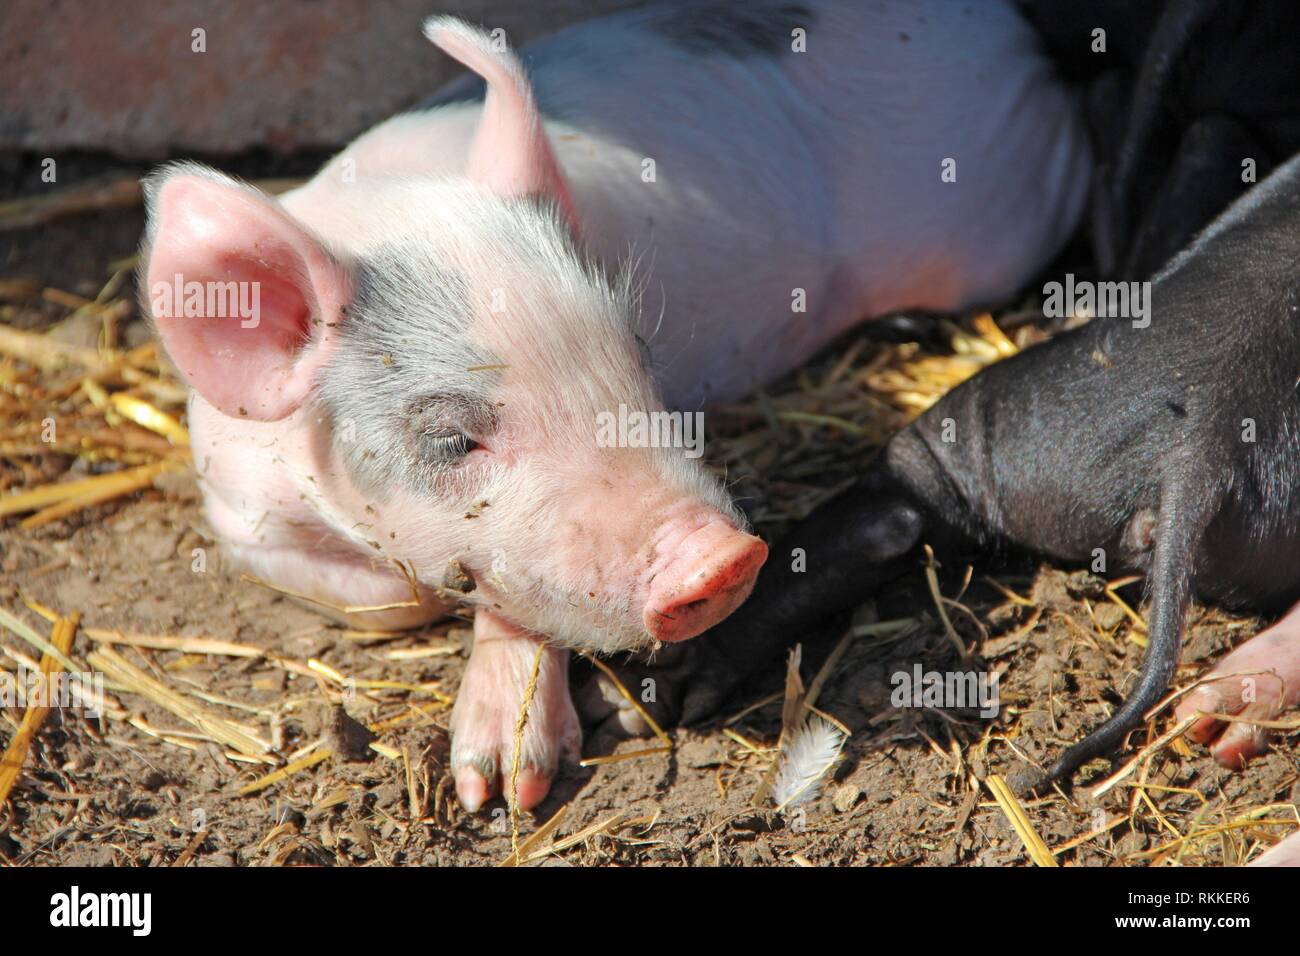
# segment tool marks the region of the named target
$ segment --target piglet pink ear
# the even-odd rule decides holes
[[[537,195],[556,201],[572,227],[577,227],[571,197],[547,137],[529,80],[518,57],[506,49],[497,49],[491,36],[454,17],[432,17],[425,22],[424,34],[442,50],[485,79],[487,90],[482,118],[470,151],[469,178],[506,197]]]
[[[191,164],[170,168],[146,181],[149,220],[145,296],[164,346],[188,383],[205,399],[227,415],[271,422],[289,415],[306,400],[316,373],[330,355],[351,293],[348,274],[319,242],[267,195],[199,166]]]

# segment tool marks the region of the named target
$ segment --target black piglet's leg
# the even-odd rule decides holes
[[[1168,3],[1163,7],[1146,48],[1129,108],[1126,128],[1112,163],[1105,168],[1094,190],[1092,211],[1095,247],[1099,255],[1099,267],[1103,275],[1112,275],[1123,263],[1121,250],[1127,247],[1135,185],[1140,165],[1159,129],[1177,68],[1188,55],[1198,31],[1202,30],[1219,8],[1219,0],[1182,0]]]
[[[778,658],[793,644],[815,639],[817,626],[861,603],[881,585],[915,566],[922,536],[926,528],[925,512],[882,465],[792,528],[776,545],[760,574],[751,598],[729,619],[699,638],[701,652],[714,662],[708,683],[689,693],[683,705],[682,721],[689,724],[707,717],[720,704],[726,692]],[[820,637],[832,637],[834,632],[823,632]],[[818,648],[810,647],[811,656],[816,656]]]
[[[1148,278],[1168,261],[1203,227],[1245,190],[1239,165],[1242,157],[1259,157],[1261,179],[1269,171],[1268,150],[1243,123],[1223,114],[1212,114],[1193,121],[1183,135],[1169,169],[1135,229],[1120,278],[1135,280]]]

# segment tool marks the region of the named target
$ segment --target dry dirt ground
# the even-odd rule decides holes
[[[27,531],[0,518],[0,605],[45,635],[49,628],[24,600],[83,618],[72,654],[80,663],[95,647],[87,630],[221,640],[266,651],[247,658],[116,645],[119,655],[205,712],[243,725],[274,743],[266,763],[243,762],[167,709],[135,693],[114,690],[103,720],[55,709],[39,734],[0,821],[0,860],[7,864],[185,865],[495,865],[512,855],[512,821],[500,800],[473,816],[456,806],[447,769],[447,717],[466,658],[468,630],[462,621],[389,638],[361,637],[226,568],[205,526],[192,476],[186,472],[139,493]],[[585,769],[569,768],[541,807],[517,821],[520,842],[553,825],[526,847],[531,865],[1029,865],[1026,848],[985,781],[1019,766],[1019,753],[1045,758],[1108,715],[1134,680],[1143,636],[1118,599],[1139,607],[1141,585],[1110,592],[1077,568],[1055,568],[1014,558],[973,568],[946,568],[942,583],[953,625],[1000,677],[1001,710],[991,721],[966,711],[893,708],[889,675],[914,668],[949,670],[959,665],[920,568],[877,598],[876,616],[910,623],[856,639],[830,679],[817,705],[852,730],[841,761],[816,799],[787,814],[752,805],[780,726],[777,693],[785,676],[776,664],[742,691],[712,724],[672,732],[673,751]],[[1165,711],[1110,761],[1093,764],[1073,792],[1025,804],[1028,821],[1063,865],[1233,865],[1295,829],[1300,792],[1295,732],[1243,773],[1227,773],[1198,749],[1177,742],[1096,801],[1085,784],[1106,778],[1171,724]],[[968,359],[941,344],[933,366],[916,346],[852,340],[755,400],[712,416],[711,442],[763,535],[778,533],[789,518],[844,484],[873,448],[907,418],[911,392],[944,387],[943,372]],[[0,276],[94,297],[112,263],[133,252],[142,221],[138,208],[68,219],[43,227],[0,234]],[[1185,685],[1260,624],[1200,607],[1193,614],[1178,681]],[[0,458],[0,496],[96,468],[55,454],[36,458]],[[10,305],[3,321],[40,331],[67,317],[68,308],[40,297]],[[239,791],[281,766],[328,748],[335,754],[248,794]],[[0,629],[0,665],[12,672],[32,648]],[[22,711],[0,708],[0,748],[14,736]],[[358,740],[357,722],[379,726],[375,749]],[[601,742],[625,754],[646,747],[644,741]],[[194,571],[196,549],[207,557],[204,571]]]

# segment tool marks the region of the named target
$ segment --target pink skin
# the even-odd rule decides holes
[[[1175,716],[1180,720],[1200,712],[1227,713],[1249,720],[1273,720],[1300,703],[1300,604],[1276,623],[1242,645],[1217,664],[1207,676],[1230,675],[1200,686],[1179,703]],[[1267,732],[1253,724],[1244,722],[1226,722],[1206,716],[1194,724],[1188,733],[1195,742],[1210,745],[1212,754],[1221,765],[1234,770],[1243,770],[1249,759],[1263,753],[1267,745]],[[1300,833],[1294,833],[1249,863],[1253,867],[1300,867]]]
[[[1292,834],[1247,865],[1254,867],[1300,867],[1300,832]]]
[[[673,642],[690,638],[730,615],[746,598],[767,555],[767,547],[759,540],[737,534],[728,521],[715,519],[686,536],[674,550],[670,564],[652,578],[643,619],[647,630],[658,640]]]
[[[687,639],[728,614],[744,599],[767,549],[740,529],[720,484],[700,466],[657,449],[609,448],[587,441],[595,415],[621,406],[696,408],[742,394],[798,363],[861,319],[907,307],[948,309],[998,298],[1022,284],[1071,234],[1088,192],[1086,133],[1036,50],[1036,40],[1007,3],[952,32],[929,0],[913,5],[828,4],[817,54],[782,59],[684,56],[673,41],[596,25],[591,46],[629,44],[629,80],[621,88],[575,55],[550,72],[553,89],[590,108],[589,122],[550,121],[540,115],[522,63],[487,34],[443,17],[426,25],[430,39],[487,81],[486,100],[397,117],[360,138],[307,184],[275,200],[195,167],[172,170],[149,185],[148,288],[174,280],[261,286],[260,319],[253,325],[152,307],[160,337],[193,391],[189,423],[209,518],[223,544],[257,576],[335,608],[409,602],[412,588],[392,570],[399,559],[418,576],[417,606],[342,616],[361,627],[412,627],[448,611],[438,589],[452,560],[474,575],[479,635],[454,714],[456,774],[468,806],[497,791],[538,633],[561,645],[609,651]],[[505,364],[490,398],[502,401],[499,428],[466,457],[448,491],[429,494],[371,477],[372,494],[350,486],[349,457],[331,454],[335,433],[313,408],[321,385],[338,365],[366,257],[396,239],[465,277],[474,344]],[[611,269],[629,257],[654,263],[644,317],[654,316],[653,355],[669,360],[652,382],[629,329],[607,319],[630,309],[574,272],[571,253],[554,245],[550,213],[504,216],[534,204],[499,201],[527,196],[550,200],[589,254]],[[541,799],[573,725],[560,652],[547,649],[525,751],[521,805]],[[963,188],[935,206],[929,177],[911,176],[954,139],[964,143]],[[985,173],[1005,151],[1046,172],[1040,189]],[[794,318],[788,296],[793,288],[810,289],[813,307]],[[871,105],[917,101],[906,118]],[[652,184],[640,176],[651,154],[662,172]],[[984,61],[1006,64],[995,72],[971,68]],[[480,497],[492,506],[466,521]],[[988,229],[991,209],[1008,228]],[[360,440],[375,436],[363,414]],[[507,291],[501,312],[490,293]]]
[[[1249,759],[1264,752],[1267,746],[1266,731],[1246,721],[1276,719],[1286,711],[1300,704],[1300,603],[1279,620],[1224,658],[1206,675],[1212,682],[1204,684],[1182,699],[1175,714],[1180,721],[1199,712],[1229,714],[1242,719],[1230,723],[1206,716],[1194,724],[1188,733],[1195,742],[1210,745],[1212,754],[1221,765],[1236,770],[1243,769]]]
[[[551,257],[540,271],[511,272],[486,253],[502,234],[474,232],[474,213],[494,222],[486,205],[501,197],[545,195],[572,217],[572,206],[518,62],[493,52],[487,37],[458,25],[434,29],[433,39],[488,79],[487,103],[468,161],[469,189],[360,179],[331,197],[278,201],[212,174],[184,169],[150,185],[147,283],[157,331],[192,391],[189,414],[193,450],[212,527],[241,566],[355,626],[398,629],[433,621],[451,608],[439,587],[452,560],[471,574],[476,585],[463,599],[476,607],[475,642],[452,717],[452,766],[459,797],[471,811],[508,787],[516,724],[539,641],[547,640],[520,758],[518,804],[526,810],[545,798],[560,761],[580,750],[579,724],[567,687],[567,645],[606,652],[692,638],[730,614],[747,596],[768,549],[738,528],[719,483],[699,466],[658,447],[597,447],[595,416],[626,401],[637,409],[660,407],[629,331],[606,318],[618,301]],[[356,486],[341,446],[352,440],[312,398],[353,314],[354,257],[393,231],[384,205],[429,197],[452,202],[430,202],[420,222],[456,240],[438,248],[472,280],[469,307],[478,344],[508,359],[498,392],[501,420],[436,493],[393,480],[377,494]],[[262,290],[256,317],[195,314],[153,294],[179,277],[185,284],[241,284]],[[482,299],[500,285],[524,308],[495,311]],[[440,221],[454,203],[465,203],[463,218]],[[398,560],[416,577],[413,583],[395,571]],[[467,517],[476,497],[491,505]]]
[[[296,342],[311,332],[310,318],[339,316],[351,292],[345,271],[283,210],[250,192],[234,189],[216,190],[198,177],[175,177],[159,201],[156,216],[166,219],[167,241],[156,245],[150,257],[147,274],[154,322],[173,359],[192,386],[225,415],[272,422],[294,412],[310,391],[315,375],[328,359],[335,344],[331,322],[322,322],[312,349],[295,350]],[[257,317],[187,314],[180,303],[155,300],[155,290],[171,286],[177,277],[256,285],[259,293]],[[231,230],[254,238],[244,242],[212,241],[213,234]],[[238,355],[239,362],[212,361]]]
[[[478,610],[474,622],[475,649],[464,674],[451,721],[453,738],[452,761],[458,797],[465,809],[474,812],[498,792],[512,799],[510,783],[513,765],[515,729],[541,638],[488,611]],[[538,679],[522,740],[523,752],[517,783],[518,807],[527,811],[541,802],[549,791],[551,780],[563,758],[576,758],[580,753],[581,731],[567,686],[568,651],[552,647],[543,648]]]

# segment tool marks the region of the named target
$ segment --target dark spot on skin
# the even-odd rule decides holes
[[[476,588],[476,583],[471,573],[456,559],[452,559],[448,563],[443,579],[442,586],[445,590],[463,594],[473,592]]]
[[[247,416],[248,414],[247,410],[242,406],[238,407],[238,412],[240,416]]]
[[[703,0],[703,2],[683,3],[666,11],[664,16],[650,21],[649,26],[689,52],[702,55],[723,54],[742,59],[756,55],[776,56],[791,51],[792,31],[797,28],[809,29],[817,19],[815,13],[804,4],[769,0],[750,0],[744,4],[729,0]]]

